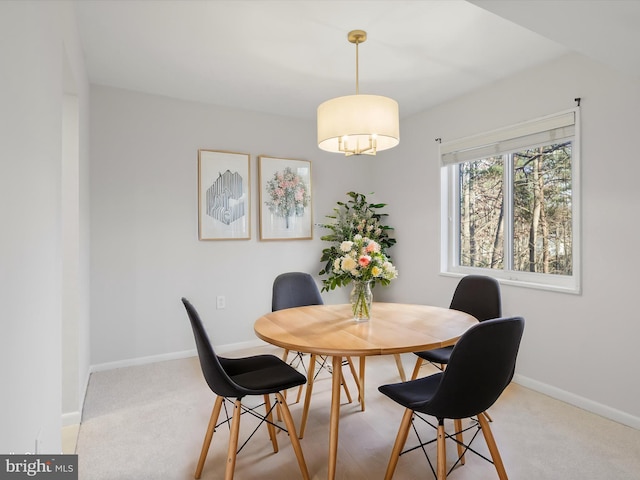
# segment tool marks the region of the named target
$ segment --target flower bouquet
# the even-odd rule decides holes
[[[331,230],[331,233],[320,238],[332,244],[323,250],[321,260],[326,265],[319,273],[328,277],[323,280],[323,291],[328,291],[353,282],[354,287],[350,296],[355,320],[369,319],[372,298],[371,289],[378,283],[386,285],[397,276],[397,271],[386,252],[387,249],[396,243],[395,239],[390,237],[389,233],[393,228],[382,224],[382,218],[387,215],[376,211],[386,204],[368,204],[365,195],[353,192],[346,194],[352,199],[347,202],[338,202],[338,206],[334,209],[334,214],[326,217],[333,219],[332,223],[320,225]]]
[[[397,277],[397,271],[395,267],[381,251],[381,247],[379,243],[366,237],[356,234],[351,241],[343,241],[339,248],[343,255],[335,259],[333,265],[333,274],[342,278],[344,284],[351,282],[355,283],[351,296],[351,301],[354,318],[358,320],[365,320],[369,318],[372,299],[371,286],[371,281],[379,281],[384,284],[388,284],[393,279]]]

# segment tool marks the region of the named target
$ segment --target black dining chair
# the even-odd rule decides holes
[[[274,280],[272,287],[272,311],[276,311],[290,308],[315,305],[323,305],[323,300],[314,278],[310,274],[303,272],[287,272],[278,275]],[[311,354],[308,367],[304,365],[302,352],[295,352],[294,358],[288,363],[295,367],[301,366],[308,374],[307,388],[312,390],[312,385],[317,375],[323,369],[331,372],[327,357]],[[303,438],[308,414],[309,402],[306,398],[299,431],[299,438]],[[356,384],[360,388],[359,383],[353,363],[349,357],[345,362],[350,368]],[[341,383],[350,404],[352,399],[347,385],[341,372],[337,372],[341,377]],[[282,359],[286,362],[290,351],[285,349]],[[299,387],[297,401],[300,401],[302,387]],[[314,372],[318,364],[318,373]]]
[[[500,286],[497,280],[491,277],[479,275],[467,275],[460,280],[454,292],[451,303],[449,308],[467,313],[475,317],[480,322],[501,317],[502,315]],[[435,365],[442,370],[449,361],[453,346],[436,349],[417,352],[413,352],[418,356],[411,379],[416,379],[423,362],[425,360]]]
[[[449,472],[459,463],[464,464],[464,453],[470,451],[493,463],[501,480],[507,480],[507,475],[488,421],[483,413],[495,403],[512,379],[517,355],[525,324],[523,317],[512,317],[488,320],[475,325],[465,332],[454,347],[445,370],[430,376],[406,382],[380,386],[378,391],[406,408],[392,451],[385,476],[386,480],[392,478],[406,442],[410,427],[416,418],[429,422],[422,415],[434,416],[437,422],[437,438],[424,443],[418,436],[419,448],[437,441],[436,472],[427,455],[427,459],[437,480],[443,480],[447,477],[445,439],[452,439],[458,445],[458,459]],[[491,460],[470,447],[475,435],[467,446],[461,442],[462,420],[477,416],[477,424],[485,439],[491,456]],[[447,434],[444,428],[444,419],[454,419],[455,433]]]
[[[292,444],[303,478],[310,478],[291,414],[281,392],[306,383],[306,377],[274,355],[258,355],[242,358],[226,358],[217,356],[213,348],[197,311],[187,299],[182,298],[193,330],[202,372],[209,387],[217,395],[202,447],[195,474],[196,479],[200,478],[215,429],[222,424],[231,423],[225,474],[225,480],[231,480],[234,475],[238,447],[240,416],[244,413],[248,413],[260,419],[260,424],[266,423],[274,452],[278,452],[278,447],[275,428],[286,431]],[[257,410],[261,405],[257,407],[247,407],[241,403],[245,396],[263,396],[266,414],[262,415]],[[283,413],[286,429],[274,422],[270,398],[270,394],[275,394],[276,400]],[[233,412],[231,417],[217,424],[221,409],[225,400],[233,405]],[[239,448],[241,450],[249,439]]]
[[[310,274],[299,272],[289,272],[278,275],[275,279],[272,286],[272,311],[276,311],[295,307],[315,305],[323,305],[323,300],[315,282]],[[287,363],[293,366],[300,366],[306,371],[303,358],[303,353],[299,352],[295,352],[292,360]],[[289,350],[285,348],[283,356],[283,361],[288,361]],[[297,401],[299,401],[302,389],[300,386]]]

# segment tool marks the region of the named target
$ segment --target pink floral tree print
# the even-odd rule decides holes
[[[309,204],[310,198],[308,185],[306,185],[300,175],[294,172],[291,167],[286,167],[284,170],[275,172],[274,176],[266,184],[266,188],[269,198],[265,203],[271,212],[277,216],[285,218],[286,224],[286,228],[289,228],[289,219],[294,216],[303,216],[306,208]]]

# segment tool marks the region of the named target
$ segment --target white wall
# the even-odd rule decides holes
[[[0,157],[2,168],[0,179],[0,215],[2,230],[0,237],[0,316],[4,330],[0,338],[0,382],[3,392],[0,398],[0,452],[9,453],[42,452],[59,453],[62,404],[62,349],[62,298],[64,288],[62,278],[62,128],[65,61],[78,82],[79,111],[85,114],[88,88],[78,48],[73,11],[69,4],[56,2],[0,2],[0,106]],[[87,313],[88,298],[85,290],[77,320],[80,335],[75,340],[81,349],[86,349]],[[87,252],[87,229],[80,214],[76,218],[77,235],[85,239],[75,245],[78,252]],[[76,374],[88,371],[88,357],[73,363]],[[86,258],[77,265],[78,274],[87,278],[88,266]],[[86,150],[82,149],[77,163],[87,166]],[[71,387],[79,394],[80,389],[77,383]],[[81,126],[85,139],[88,130]]]
[[[271,308],[271,284],[276,275],[285,271],[299,270],[315,274],[321,269],[320,259],[324,229],[314,228],[313,240],[259,241],[257,158],[260,154],[311,161],[314,223],[324,222],[338,200],[347,201],[346,191],[370,188],[368,158],[345,158],[320,151],[315,144],[315,123],[193,103],[98,86],[91,86],[91,136],[92,328],[92,364],[101,364],[195,349],[192,334],[180,299],[183,295],[191,300],[209,326],[214,344],[223,345],[256,340],[253,330],[253,321]],[[251,153],[251,222],[252,236],[251,240],[198,241],[197,204],[197,153],[199,148]],[[216,295],[226,296],[226,310],[216,310]]]
[[[320,222],[346,191],[376,192],[374,200],[389,203],[390,223],[395,227],[399,245],[391,252],[401,275],[386,291],[376,291],[377,299],[447,305],[458,279],[439,276],[440,175],[435,138],[454,139],[574,107],[574,97],[582,97],[583,291],[579,296],[503,285],[504,315],[524,315],[527,325],[518,365],[518,379],[523,383],[634,426],[640,426],[640,388],[635,379],[640,354],[634,347],[640,330],[633,304],[636,237],[637,183],[640,167],[633,156],[640,104],[638,83],[579,56],[570,56],[516,76],[403,121],[400,146],[375,158],[346,159],[316,150],[313,123],[207,106],[102,87],[92,87],[92,212],[92,363],[98,364],[191,350],[193,343],[179,299],[183,295],[192,299],[214,334],[214,342],[222,345],[254,340],[252,322],[270,307],[270,284],[277,273],[287,270],[319,271],[320,232],[316,231],[314,241],[262,242],[258,240],[256,158],[252,155],[253,237],[250,241],[202,242],[197,241],[197,148],[210,148],[312,160],[315,220]],[[227,296],[227,310],[215,310],[215,295]],[[327,297],[327,302],[339,301],[344,291]]]
[[[640,356],[637,342],[640,332],[635,297],[638,284],[636,276],[640,261],[635,253],[640,230],[637,220],[640,167],[636,152],[637,129],[640,124],[640,83],[575,54],[523,73],[405,120],[402,125],[401,145],[392,151],[394,168],[377,169],[379,191],[396,192],[389,210],[399,241],[393,255],[401,274],[386,293],[394,300],[448,305],[457,279],[439,276],[440,224],[440,175],[436,137],[448,141],[575,107],[574,97],[582,97],[582,295],[564,294],[503,285],[504,315],[523,315],[527,322],[518,364],[518,381],[565,400],[640,428],[640,384],[636,381]]]

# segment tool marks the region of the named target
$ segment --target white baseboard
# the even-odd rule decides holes
[[[74,425],[77,425],[81,423],[81,414],[80,410],[75,412],[62,413],[62,427],[66,427]]]
[[[215,347],[216,353],[224,354],[230,352],[266,346],[274,348],[278,348],[259,339],[255,339],[253,340],[237,343],[218,346]]]
[[[608,406],[552,386],[521,375],[516,374],[512,380],[518,384],[551,397],[582,409],[636,429],[640,430],[640,418]]]
[[[90,378],[90,369],[87,374],[83,384],[80,388],[81,393],[80,398],[78,411],[66,412],[62,413],[62,427],[66,427],[80,424],[82,420],[82,414],[88,386]]]
[[[122,360],[91,365],[90,370],[91,373],[127,367],[145,365],[153,363],[191,357],[197,355],[196,350],[185,350],[187,351],[174,352],[170,353],[127,359]]]
[[[141,357],[91,365],[90,370],[91,373],[119,368],[144,365],[158,362],[192,357],[197,355],[197,350],[189,350],[149,356]],[[223,354],[228,352],[269,345],[258,339],[231,344],[215,346],[216,353]]]

